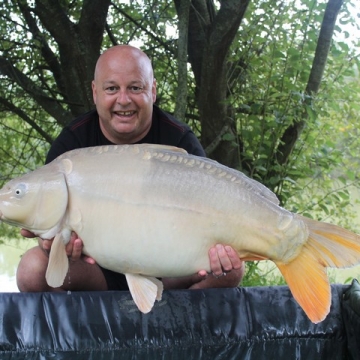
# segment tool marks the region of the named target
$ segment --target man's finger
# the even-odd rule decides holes
[[[217,247],[212,247],[209,251],[210,264],[211,272],[216,275],[219,275],[223,273],[223,270],[219,259]]]
[[[217,255],[218,255],[221,268],[221,272],[226,271],[230,271],[233,269],[233,265],[231,259],[230,259],[227,251],[226,251],[224,246],[220,244],[218,244],[216,245]],[[215,275],[219,275],[221,274],[217,274]]]
[[[51,248],[52,244],[52,240],[44,239],[42,239],[42,246],[43,250],[49,251]]]
[[[84,255],[83,256],[83,260],[87,263],[92,265],[96,264],[96,263],[95,259],[92,258],[88,256]]]
[[[73,244],[71,256],[71,260],[75,261],[79,259],[80,258],[82,254],[82,250],[83,246],[81,239],[77,238],[77,239],[71,240],[72,244]]]
[[[32,238],[36,237],[36,235],[31,232],[30,231],[25,229],[21,229],[20,232],[20,233],[23,237]]]
[[[198,271],[197,275],[201,278],[205,278],[208,274],[206,270],[201,270],[199,271]]]
[[[229,246],[225,246],[225,250],[229,259],[230,259],[232,266],[232,268],[236,269],[240,269],[243,265],[243,263],[240,259],[237,253],[233,248]],[[225,270],[227,270],[226,268]]]

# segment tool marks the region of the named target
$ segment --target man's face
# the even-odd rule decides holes
[[[152,68],[149,60],[135,53],[130,49],[120,49],[122,48],[104,53],[98,63],[95,74],[95,79],[92,84],[93,92],[93,97],[99,116],[101,130],[110,141],[117,144],[134,143],[142,139],[148,132],[150,128],[152,119],[153,105],[156,99],[156,82],[153,78]]]

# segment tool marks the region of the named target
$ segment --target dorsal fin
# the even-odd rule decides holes
[[[189,154],[188,153],[185,149],[174,146],[168,145],[150,144],[149,144],[145,143],[147,144],[142,144],[136,145],[144,148],[146,148],[159,151],[168,151],[177,152],[185,154]]]

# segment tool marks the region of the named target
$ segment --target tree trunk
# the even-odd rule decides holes
[[[51,0],[37,0],[35,3],[35,12],[41,21],[43,26],[48,30],[58,44],[60,59],[61,74],[68,74],[62,77],[59,81],[64,84],[65,90],[64,97],[70,108],[73,116],[76,116],[92,108],[93,104],[91,89],[91,83],[93,76],[96,61],[100,54],[100,49],[102,42],[108,8],[110,4],[110,0],[84,0],[79,22],[74,24],[69,17],[65,14],[59,1]]]
[[[221,0],[221,6],[217,14],[213,1],[209,0],[192,0],[190,12],[189,35],[189,58],[196,81],[198,106],[202,130],[201,138],[203,146],[209,150],[207,155],[229,166],[235,167],[239,166],[238,150],[228,142],[223,140],[219,134],[224,133],[224,129],[235,135],[235,120],[228,117],[228,109],[226,104],[227,92],[227,66],[226,62],[229,49],[238,29],[250,0]],[[180,0],[175,0],[176,7],[179,15]]]
[[[187,72],[188,36],[189,16],[191,0],[182,0],[179,9],[179,17],[178,28],[179,34],[177,50],[178,50],[177,56],[178,66],[178,83],[176,101],[175,109],[174,114],[177,119],[184,121],[187,107]]]
[[[34,41],[40,50],[42,58],[39,62],[34,62],[33,69],[29,68],[23,73],[17,68],[15,63],[8,60],[5,53],[0,58],[0,74],[6,76],[26,91],[28,95],[62,126],[66,125],[72,118],[92,108],[93,104],[91,85],[96,61],[100,54],[107,14],[110,0],[84,0],[78,22],[69,17],[59,0],[36,0],[34,7],[29,6],[27,2],[13,0],[13,5],[18,7],[24,17],[26,29],[32,36]],[[56,87],[49,86],[49,82],[45,79],[41,87],[31,79],[31,73],[36,73],[40,79],[52,77],[52,81],[56,82]],[[51,45],[47,31],[52,36]],[[58,51],[52,51],[55,43]],[[37,26],[40,22],[43,30]],[[24,113],[20,111],[19,116]]]

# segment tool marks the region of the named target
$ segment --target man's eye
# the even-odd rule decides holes
[[[115,93],[117,91],[117,87],[115,86],[111,86],[109,87],[108,87],[104,90],[108,93]]]
[[[134,86],[133,86],[129,89],[134,93],[138,93],[142,91],[143,89],[142,87]]]

